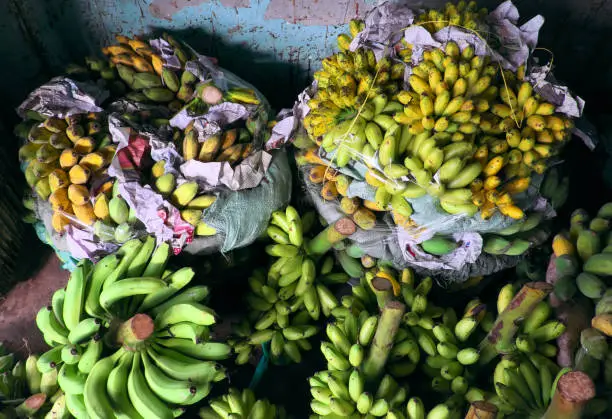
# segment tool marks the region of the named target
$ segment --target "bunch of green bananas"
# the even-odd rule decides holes
[[[65,418],[69,417],[65,408],[64,393],[59,389],[57,381],[58,374],[56,368],[43,375],[36,369],[37,355],[30,355],[25,362],[15,360],[14,354],[7,352],[0,342],[0,416],[7,418],[23,418],[28,417],[37,418],[50,417]]]
[[[492,234],[488,234],[484,235],[483,251],[488,254],[497,255],[518,256],[523,254],[533,247],[541,244],[549,237],[549,233],[542,225],[544,218],[543,213],[539,212],[531,212],[523,219],[518,221],[507,227]]]
[[[357,415],[362,418],[369,414],[378,417],[388,417],[390,410],[394,415],[407,399],[407,388],[399,386],[395,379],[388,373],[381,377],[376,372],[370,358],[376,356],[373,340],[377,329],[390,331],[378,323],[386,321],[384,311],[381,317],[374,315],[370,316],[366,311],[361,311],[359,316],[349,313],[335,323],[329,323],[326,330],[329,341],[321,342],[321,350],[327,362],[327,370],[317,372],[310,380],[312,397],[311,408],[320,418],[332,414],[343,416]],[[418,347],[414,341],[406,340],[409,336],[395,329],[396,336],[391,336],[389,340],[394,343],[393,349],[386,348],[387,356],[398,358],[420,356]],[[366,384],[374,391],[366,391]]]
[[[322,69],[313,74],[317,84],[317,91],[314,96],[308,103],[310,110],[304,121],[304,126],[313,141],[321,144],[321,137],[326,136],[323,142],[327,151],[338,147],[337,164],[341,167],[354,157],[354,153],[360,153],[366,142],[364,130],[366,120],[372,120],[377,114],[381,120],[390,118],[389,114],[401,108],[401,104],[394,102],[387,104],[387,96],[394,96],[399,91],[406,64],[399,62],[393,63],[388,57],[377,61],[373,50],[361,47],[354,51],[347,50],[351,40],[363,27],[363,23],[357,21],[350,24],[351,35],[343,34],[337,39],[341,52],[326,58],[322,61]],[[339,143],[345,144],[338,148]]]
[[[201,409],[199,413],[201,419],[223,419],[227,418],[276,419],[286,419],[287,415],[283,407],[278,407],[272,404],[268,400],[256,399],[253,391],[249,389],[239,390],[234,388],[230,388],[227,394],[209,401],[208,406]]]
[[[216,321],[215,312],[200,303],[208,297],[208,289],[204,285],[185,288],[193,278],[194,272],[190,267],[174,271],[165,269],[171,252],[169,245],[164,243],[156,247],[154,237],[149,237],[142,242],[136,238],[124,244],[117,253],[106,256],[94,266],[90,261],[83,260],[72,274],[65,289],[54,293],[51,306],[42,309],[37,316],[37,323],[47,341],[53,348],[40,356],[37,362],[38,370],[44,373],[59,366],[58,383],[67,396],[66,401],[68,409],[77,418],[126,416],[131,417],[160,417],[171,418],[184,412],[184,406],[196,403],[208,395],[212,384],[225,378],[225,370],[214,361],[229,358],[232,349],[226,344],[209,341],[209,329]]]
[[[569,192],[569,176],[563,176],[560,169],[556,166],[550,168],[546,171],[545,176],[539,189],[539,193],[550,202],[554,209],[558,209],[562,207],[567,200]]]
[[[458,26],[470,30],[477,30],[483,26],[484,20],[488,14],[488,10],[484,8],[479,9],[476,1],[467,2],[462,0],[455,4],[447,2],[443,10],[431,9],[418,15],[414,23],[427,29],[429,32],[434,33],[448,26]]]
[[[509,418],[541,418],[548,407],[555,392],[557,382],[561,376],[571,370],[570,368],[560,368],[553,363],[543,362],[535,357],[520,357],[504,356],[495,367],[493,378],[494,385],[497,397],[492,397],[489,401],[493,403]]]
[[[37,223],[38,219],[35,212],[36,208],[36,200],[35,196],[28,191],[24,195],[22,199],[22,204],[26,211],[22,218],[25,223],[32,224]]]
[[[565,324],[554,317],[553,309],[548,299],[542,299],[542,301],[538,302],[518,326],[514,338],[514,342],[509,349],[503,351],[508,354],[522,353],[528,356],[533,356],[539,359],[538,363],[547,362],[551,368],[554,362],[540,360],[543,358],[556,359],[558,348],[555,344],[550,342],[555,340],[565,332],[566,328]],[[497,310],[498,314],[502,314],[511,304],[517,294],[518,288],[514,283],[509,283],[501,288],[497,296]]]
[[[559,233],[554,237],[552,246],[554,254],[557,258],[556,264],[564,263],[567,267],[561,270],[559,266],[555,289],[555,295],[563,301],[572,299],[577,291],[588,298],[596,300],[601,299],[609,288],[604,279],[612,274],[612,258],[609,253],[612,248],[611,224],[612,220],[612,203],[606,203],[599,210],[595,217],[591,219],[586,211],[582,209],[575,210],[571,216],[569,233],[565,231]],[[612,333],[612,327],[608,330]]]
[[[327,317],[340,304],[327,285],[346,283],[351,278],[344,272],[334,272],[334,258],[330,255],[324,256],[333,244],[341,240],[344,236],[340,234],[334,236],[329,232],[338,233],[333,224],[309,240],[303,236],[312,228],[314,221],[314,212],[301,216],[294,207],[289,206],[283,211],[277,211],[272,214],[271,223],[267,230],[267,235],[276,243],[266,246],[267,253],[276,259],[267,271],[256,270],[249,279],[250,292],[245,298],[251,310],[248,319],[240,323],[236,329],[238,337],[243,338],[236,342],[234,348],[238,355],[237,360],[239,364],[246,363],[254,347],[269,341],[271,345],[271,358],[273,362],[280,362],[283,358],[298,363],[301,359],[300,350],[309,350],[311,346],[307,339],[319,332],[312,322],[320,319],[321,313]]]
[[[96,113],[71,115],[65,118],[45,117],[39,114],[29,113],[31,118],[19,124],[15,129],[15,134],[27,142],[19,149],[19,158],[25,165],[25,176],[28,184],[42,200],[48,200],[54,211],[52,218],[52,227],[60,234],[67,224],[76,224],[71,218],[90,227],[97,220],[110,221],[108,206],[101,207],[99,198],[109,192],[115,182],[107,175],[107,169],[116,151],[116,145],[112,144],[107,127],[105,115]],[[105,182],[94,191],[100,195],[92,199],[94,177]]]

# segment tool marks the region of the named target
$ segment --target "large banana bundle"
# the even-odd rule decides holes
[[[262,270],[255,271],[249,279],[249,293],[245,298],[250,309],[249,316],[236,327],[237,336],[242,339],[235,343],[234,349],[238,353],[237,360],[239,364],[246,363],[255,347],[270,341],[270,354],[273,362],[288,360],[299,363],[301,359],[300,351],[312,349],[307,339],[318,333],[318,327],[312,322],[319,320],[322,314],[327,318],[340,304],[328,286],[346,283],[350,278],[348,273],[334,271],[334,257],[326,254],[333,245],[354,232],[355,226],[349,219],[342,219],[331,225],[313,237],[308,237],[315,224],[314,213],[310,212],[301,216],[294,207],[288,206],[285,210],[274,212],[266,234],[276,243],[266,246],[266,252],[275,259],[266,273]]]
[[[52,349],[40,356],[37,363],[38,368],[43,374],[59,366],[58,383],[67,396],[68,409],[77,418],[102,417],[140,417],[159,417],[172,418],[186,410],[182,406],[194,404],[208,395],[212,384],[225,378],[225,370],[214,361],[229,358],[231,351],[229,346],[209,340],[210,327],[216,323],[216,313],[201,303],[208,297],[208,289],[204,286],[187,287],[194,275],[192,268],[184,268],[174,271],[165,269],[171,250],[166,242],[156,248],[155,239],[149,237],[143,242],[136,239],[126,242],[117,253],[106,256],[95,265],[84,260],[71,275],[65,290],[59,290],[54,294],[51,306],[41,309],[37,317],[37,324]]]
[[[0,371],[2,378],[0,382],[0,416],[9,418],[13,417],[24,418],[45,418],[49,417],[66,418],[70,417],[66,409],[64,392],[58,388],[58,372],[56,368],[44,374],[40,373],[36,367],[38,356],[30,355],[25,362],[21,361],[15,361],[13,353],[7,353],[0,343]]]
[[[224,419],[228,417],[262,419],[285,419],[287,416],[283,407],[278,407],[272,404],[267,400],[257,400],[253,391],[249,389],[239,390],[234,388],[230,388],[228,393],[209,402],[207,407],[202,408],[199,413],[201,419]]]
[[[119,197],[109,202],[109,197],[115,181],[106,173],[117,147],[112,144],[104,114],[89,113],[91,114],[74,114],[64,118],[52,117],[25,121],[18,126],[15,131],[26,143],[19,149],[19,157],[25,166],[25,178],[41,200],[48,200],[54,212],[50,222],[57,233],[62,233],[67,223],[79,226],[92,227],[98,221],[108,224],[112,227],[128,222],[128,205]],[[107,242],[109,237],[100,237]],[[110,207],[118,207],[111,212]]]

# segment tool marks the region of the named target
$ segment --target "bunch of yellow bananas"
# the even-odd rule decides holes
[[[216,196],[211,194],[198,194],[198,184],[193,181],[183,183],[177,186],[176,176],[170,172],[166,173],[165,160],[160,160],[151,167],[151,173],[155,183],[155,188],[159,193],[165,197],[169,197],[172,204],[181,210],[181,217],[187,222],[195,227],[195,234],[199,236],[212,236],[216,234],[216,229],[208,225],[202,221],[203,211],[212,205],[216,200]]]
[[[448,26],[458,26],[472,30],[477,30],[488,13],[488,9],[484,8],[479,9],[475,0],[468,3],[462,0],[455,4],[448,2],[442,11],[435,9],[431,9],[419,15],[415,20],[415,24],[422,26],[432,33],[436,32]]]
[[[351,182],[351,178],[326,165],[314,165],[309,169],[308,176],[309,181],[315,185],[321,185],[320,194],[325,201],[332,201],[339,200],[341,210],[347,215],[362,229],[369,230],[375,227],[376,223],[376,216],[374,211],[383,211],[385,210],[377,206],[375,202],[361,199],[357,197],[348,198],[348,189]]]
[[[185,69],[185,64],[195,58],[183,44],[168,34],[163,34],[163,39],[171,45],[174,55],[181,64],[181,70],[177,71],[165,65],[164,59],[152,49],[149,43],[135,37],[133,39],[120,35],[116,37],[119,44],[105,47],[101,51],[109,57],[109,63],[105,63],[101,60],[92,60],[88,64],[92,67],[103,67],[108,64],[107,74],[111,78],[119,77],[131,90],[126,96],[130,101],[141,102],[166,103],[169,109],[176,112],[186,103],[197,97],[201,100],[202,106],[218,104],[223,101],[229,101],[252,105],[259,105],[260,99],[252,89],[235,87],[223,92],[212,83],[198,84],[198,79],[196,75]]]
[[[71,214],[83,224],[92,225],[97,220],[106,220],[109,216],[108,210],[93,204],[93,196],[106,194],[112,189],[114,181],[107,177],[106,171],[116,151],[116,146],[111,143],[104,115],[91,113],[72,115],[63,119],[53,117],[35,121],[26,121],[19,125],[15,132],[28,142],[19,149],[19,157],[26,165],[25,174],[27,182],[37,193],[41,199],[48,200],[54,211],[52,222],[53,227],[58,233],[63,231],[65,226],[71,222]],[[104,180],[102,185],[93,189],[93,178]]]
[[[331,131],[339,122],[352,120],[359,114],[369,119],[373,116],[374,105],[367,103],[368,99],[381,94],[393,96],[398,92],[404,72],[405,65],[401,62],[393,63],[388,57],[377,62],[373,50],[366,48],[359,48],[355,51],[348,51],[351,36],[343,34],[338,37],[338,42],[341,52],[326,58],[322,61],[323,69],[315,73],[314,77],[318,84],[318,89],[316,95],[307,103],[311,110],[304,120],[304,125],[311,138],[320,143],[320,137]],[[350,25],[352,37],[363,29],[363,22],[353,21]]]
[[[198,138],[198,133],[191,124],[185,130],[185,134],[182,143],[182,151],[184,160],[196,160],[204,162],[221,162],[226,161],[233,165],[238,163],[250,155],[253,150],[252,137],[252,133],[246,128],[231,128],[226,130],[221,133],[209,136],[201,143]]]

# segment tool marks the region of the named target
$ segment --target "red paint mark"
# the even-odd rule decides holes
[[[512,299],[512,300],[508,306],[509,307],[505,310],[514,309],[518,307],[519,307],[522,302],[526,297],[526,292],[522,290]]]
[[[232,34],[238,32],[242,30],[242,26],[241,25],[237,25],[233,27],[228,29],[227,32],[228,34]]]
[[[295,24],[297,23],[296,14],[296,1],[294,0],[292,0],[293,12],[293,23]]]
[[[355,16],[359,16],[359,3],[357,0],[355,3]]]
[[[499,340],[501,335],[500,332],[503,327],[503,321],[500,321],[500,322],[496,324],[492,330],[490,332],[487,338],[489,342],[494,343],[495,343]]]

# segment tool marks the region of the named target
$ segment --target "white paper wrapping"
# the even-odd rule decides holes
[[[23,103],[18,107],[17,111],[20,117],[25,118],[25,112],[29,110],[37,112],[47,117],[56,117],[63,118],[73,114],[95,112],[100,112],[103,110],[99,105],[109,96],[108,92],[91,83],[81,82],[77,82],[66,77],[57,77],[31,92]]]

